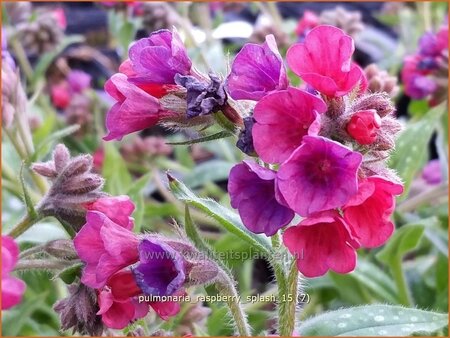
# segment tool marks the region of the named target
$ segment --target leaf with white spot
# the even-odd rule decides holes
[[[427,160],[428,152],[428,144],[440,121],[442,116],[447,108],[447,103],[445,102],[430,110],[423,118],[414,122],[410,123],[400,135],[397,140],[395,150],[392,155],[389,163],[391,168],[395,169],[404,181],[405,192],[402,196],[406,197],[412,180],[423,166]]]
[[[300,336],[405,336],[414,334],[429,335],[444,328],[448,322],[448,314],[444,314],[398,306],[384,305],[368,305],[331,311],[306,320],[300,326],[298,330]]]

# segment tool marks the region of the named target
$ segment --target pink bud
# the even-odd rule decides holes
[[[351,118],[347,125],[346,129],[349,135],[355,139],[359,144],[364,145],[368,145],[373,143],[377,138],[377,133],[381,126],[381,119],[374,109],[370,109],[356,112]]]

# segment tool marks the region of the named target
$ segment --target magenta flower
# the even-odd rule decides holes
[[[133,271],[137,284],[142,290],[144,294],[159,296],[163,296],[172,295],[182,287],[186,279],[185,261],[181,254],[165,243],[152,238],[145,238],[139,244],[139,264],[135,267],[133,267]]]
[[[136,207],[129,197],[125,195],[115,196],[102,197],[96,200],[95,202],[85,205],[86,209],[92,211],[97,211],[102,213],[110,219],[110,220],[126,229],[132,230],[134,224],[133,219],[134,218],[130,217]]]
[[[2,244],[1,255],[2,253],[2,271],[1,288],[2,310],[7,310],[21,302],[24,293],[27,285],[21,280],[10,275],[18,261],[19,255],[19,248],[12,237],[3,235],[1,240]]]
[[[377,247],[383,244],[390,237],[394,230],[394,226],[390,219],[395,207],[395,195],[400,195],[403,191],[403,185],[395,183],[378,176],[372,176],[360,182],[357,194],[351,198],[349,202],[343,207],[344,219],[352,230],[352,233],[362,246],[370,248]]]
[[[84,284],[93,288],[99,288],[103,287],[110,276],[116,272],[136,262],[139,258],[138,251],[138,239],[135,234],[122,225],[115,223],[104,214],[97,211],[88,211],[86,217],[86,223],[78,233],[74,239],[75,248],[79,257],[86,265],[83,271],[81,280]],[[126,223],[127,228],[130,223]]]
[[[324,275],[329,269],[339,273],[348,273],[354,270],[357,256],[355,249],[359,247],[358,243],[352,238],[351,234],[344,221],[337,211],[326,211],[305,219],[295,226],[290,227],[283,233],[283,242],[288,249],[296,258],[298,270],[306,277],[318,277]]]
[[[287,159],[292,153],[302,142],[303,135],[317,135],[320,129],[320,124],[319,113],[325,112],[327,107],[323,100],[315,96],[297,88],[290,87],[286,90],[283,90],[272,93],[264,97],[255,105],[253,118],[257,121],[252,128],[253,144],[258,155],[267,163],[280,163]]]
[[[349,36],[345,34],[342,30],[332,26],[322,25],[311,30],[302,43],[298,43],[290,47],[287,53],[287,61],[292,70],[306,82],[319,92],[330,97],[343,96],[352,90],[364,77],[363,72],[360,67],[352,63],[351,58],[354,51],[354,46],[353,39]]]
[[[86,89],[90,87],[91,83],[91,76],[87,73],[83,71],[79,70],[73,70],[68,74],[67,79],[67,80],[72,91],[76,93],[79,93]]]
[[[125,135],[148,128],[157,124],[160,118],[161,107],[159,103],[158,99],[149,94],[145,91],[127,81],[127,76],[121,73],[116,73],[105,83],[105,91],[118,102],[107,112],[106,121],[106,126],[109,132],[103,139],[106,140],[121,140]]]
[[[282,227],[288,224],[294,218],[294,212],[285,206],[282,197],[277,190],[275,183],[276,173],[269,169],[264,168],[252,161],[245,161],[231,168],[228,184],[228,191],[230,195],[232,207],[238,209],[241,218],[244,225],[251,231],[255,233],[264,233],[268,236],[272,236]]]
[[[140,39],[131,46],[129,50],[129,58],[136,76],[129,79],[134,83],[141,83],[174,84],[174,78],[176,74],[186,75],[190,74],[192,64],[187,54],[186,48],[176,30],[172,32],[168,30],[160,30],[153,33],[147,38]]]
[[[260,99],[268,93],[273,91],[287,88],[288,82],[284,65],[281,56],[278,51],[275,39],[273,35],[267,35],[264,44],[260,45],[250,43],[246,44],[236,56],[231,67],[231,71],[226,80],[226,88],[230,96],[234,99],[239,100],[243,99],[256,101]]]
[[[318,136],[304,136],[302,145],[294,151],[288,160],[281,165],[277,175],[278,186],[289,207],[302,216],[308,216],[316,212],[342,207],[357,191],[357,172],[363,156],[334,141]]]

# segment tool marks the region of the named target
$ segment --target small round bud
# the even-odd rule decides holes
[[[372,110],[359,111],[354,114],[351,118],[346,127],[347,133],[361,145],[368,145],[373,143],[376,141],[378,132],[381,126],[381,119],[374,109],[370,109]]]

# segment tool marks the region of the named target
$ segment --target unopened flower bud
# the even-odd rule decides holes
[[[381,127],[379,131],[377,140],[374,148],[380,151],[390,150],[395,147],[395,142],[396,136],[402,129],[402,124],[397,120],[390,117],[386,117],[382,119]]]
[[[45,163],[35,163],[32,167],[36,172],[46,177],[50,178],[53,184],[38,206],[39,212],[46,216],[53,216],[62,222],[70,224],[77,232],[85,222],[85,218],[86,210],[84,205],[95,201],[105,195],[101,191],[104,181],[102,177],[92,172],[92,157],[89,155],[82,155],[72,158],[64,145],[58,145],[53,153],[53,160]]]
[[[217,75],[209,73],[210,82],[198,80],[195,76],[175,74],[175,82],[179,85],[187,89],[187,117],[192,118],[198,116],[208,115],[216,112],[226,103],[227,97],[223,83]]]
[[[378,115],[375,110],[371,110],[359,111],[354,114],[351,118],[346,127],[347,133],[361,145],[368,145],[373,143],[376,141],[378,132],[381,126],[381,119]]]
[[[17,111],[21,111],[24,112],[26,107],[27,101],[26,95],[21,85],[17,70],[16,70],[7,62],[3,62],[2,65],[2,120],[3,126],[7,128],[10,127],[14,119],[14,116]]]
[[[75,250],[73,243],[73,241],[71,240],[59,239],[61,240],[56,240],[48,242],[45,246],[45,252],[56,258],[65,259],[74,259],[78,258],[78,256]]]
[[[176,333],[183,336],[190,335],[194,334],[196,331],[196,327],[205,327],[208,316],[211,314],[211,308],[204,306],[200,301],[190,306],[181,319],[180,324],[177,328],[177,332]]]
[[[69,296],[55,303],[54,310],[59,314],[61,323],[61,329],[64,330],[73,329],[73,333],[77,332],[82,335],[101,336],[104,328],[101,320],[101,316],[97,315],[99,308],[97,301],[97,297],[94,289],[92,289],[80,283],[75,283],[68,286]]]
[[[391,97],[395,97],[399,91],[399,88],[397,84],[398,81],[396,76],[391,76],[388,72],[384,70],[380,70],[376,64],[371,64],[364,69],[364,70],[368,83],[368,88],[369,92],[385,92]]]
[[[383,92],[379,92],[381,93],[376,93],[364,95],[353,103],[351,107],[351,111],[357,112],[357,111],[374,109],[380,117],[383,117],[391,114],[396,110],[388,94]]]
[[[244,153],[251,156],[256,155],[253,143],[252,130],[253,126],[255,122],[254,118],[251,116],[243,119],[244,123],[244,129],[240,132],[238,140],[236,146]]]

